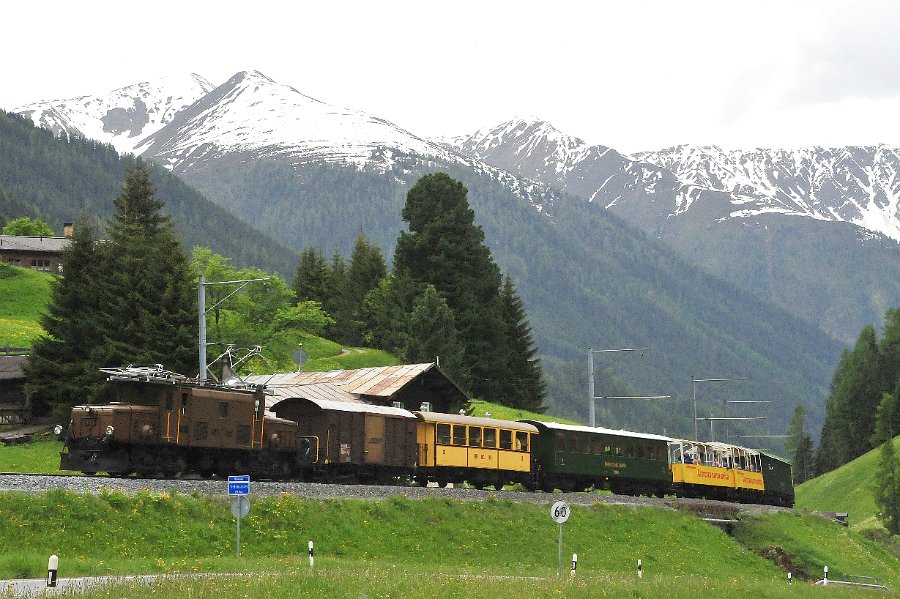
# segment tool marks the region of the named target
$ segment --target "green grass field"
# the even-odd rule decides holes
[[[881,448],[877,448],[833,471],[806,482],[796,487],[796,506],[801,509],[824,511],[845,512],[849,514],[850,527],[857,530],[883,528],[876,516],[876,508],[873,494]],[[894,447],[900,453],[900,436],[894,439]]]
[[[845,573],[881,576],[891,588],[900,588],[900,564],[879,546],[838,525],[811,515],[763,516],[747,520],[735,538],[686,513],[671,510],[604,505],[575,506],[563,532],[563,577],[557,577],[558,526],[549,518],[550,495],[544,504],[521,504],[502,499],[502,493],[483,501],[459,501],[447,499],[319,500],[287,496],[252,499],[252,510],[242,523],[240,560],[235,557],[235,524],[227,498],[142,492],[132,495],[109,491],[96,496],[54,490],[43,494],[0,493],[0,547],[16,547],[16,551],[0,551],[0,578],[42,578],[49,554],[60,556],[60,577],[147,573],[246,573],[233,577],[171,579],[153,585],[100,590],[90,597],[160,597],[299,597],[317,593],[329,597],[726,597],[779,597],[812,596],[817,590],[807,581],[788,586],[785,572],[757,552],[778,543],[790,552],[797,572],[817,573],[828,564],[833,578]],[[310,572],[307,560],[307,541],[316,543],[316,568]],[[579,555],[577,576],[568,576],[572,552]],[[637,558],[642,560],[644,579],[637,579]]]
[[[50,299],[53,276],[46,273],[0,264],[0,347],[29,347],[35,339],[43,333],[39,321],[44,309]]]

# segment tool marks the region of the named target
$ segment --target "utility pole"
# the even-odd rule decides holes
[[[692,374],[691,380],[693,403],[693,415],[694,441],[699,441],[698,426],[698,420],[707,420],[704,418],[698,418],[697,413],[697,399],[696,384],[704,382],[720,382],[724,383],[747,380],[746,377],[734,378],[718,378],[696,379]],[[713,420],[711,416],[709,420]]]
[[[205,276],[201,274],[198,281],[198,324],[199,338],[198,342],[199,376],[200,380],[205,380],[207,377],[207,366],[206,349],[208,345],[207,338],[206,315],[244,288],[248,284],[252,282],[267,281],[270,277],[240,280],[215,282],[205,283]],[[240,286],[209,308],[206,308],[206,287],[226,284],[240,284]]]

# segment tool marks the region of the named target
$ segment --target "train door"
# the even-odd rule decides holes
[[[366,415],[364,427],[364,462],[370,464],[383,464],[385,457],[384,439],[385,433],[385,417],[378,415]]]

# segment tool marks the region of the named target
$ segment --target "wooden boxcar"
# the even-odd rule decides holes
[[[449,482],[469,482],[478,488],[489,486],[499,489],[506,484],[520,483],[528,487],[532,486],[530,447],[537,430],[532,424],[487,418],[419,411],[414,413],[419,420],[417,437],[418,447],[418,467],[416,473],[416,481],[423,485],[433,481],[445,487]]]
[[[556,488],[566,491],[590,489],[609,489],[616,493],[663,495],[671,487],[671,474],[668,464],[668,437],[610,429],[525,420],[539,430],[532,449],[533,469],[539,486],[548,492]]]
[[[379,406],[358,402],[347,402],[322,399],[288,398],[273,405],[271,409],[279,417],[296,422],[301,434],[313,438],[312,476],[328,481],[355,480],[388,483],[397,478],[411,478],[416,465],[416,417],[405,409]]]

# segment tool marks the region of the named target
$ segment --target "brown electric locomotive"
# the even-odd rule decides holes
[[[239,473],[268,478],[301,478],[314,456],[316,439],[299,434],[297,423],[266,414],[263,387],[241,388],[210,384],[165,371],[158,365],[151,367],[134,367],[104,370],[115,384],[117,396],[125,401],[99,405],[81,405],[73,408],[69,427],[65,434],[66,447],[61,456],[61,469],[79,471],[88,474],[103,472],[118,476],[136,473],[143,476],[176,476],[191,473],[207,476]]]

